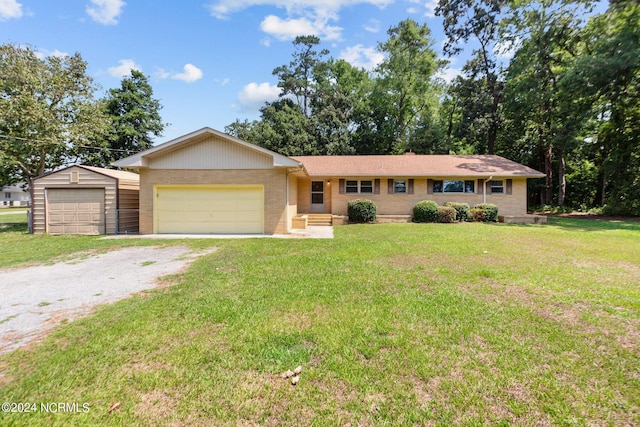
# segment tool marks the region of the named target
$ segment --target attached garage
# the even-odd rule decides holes
[[[66,234],[81,234],[94,235],[101,234],[134,233],[138,232],[139,175],[133,173],[79,165],[70,167],[41,176],[32,181],[32,196],[31,229],[33,233]]]
[[[264,230],[264,190],[262,186],[240,185],[196,185],[192,186],[156,186],[155,191],[155,233],[198,233],[202,234],[227,233],[257,233],[262,234]]]
[[[285,156],[209,128],[204,128],[115,162],[114,166],[137,170],[140,175],[140,234],[286,234],[290,228],[291,218],[296,212],[297,197],[295,172],[303,169],[300,163]]]

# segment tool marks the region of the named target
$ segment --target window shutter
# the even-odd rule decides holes
[[[345,179],[339,179],[339,194],[345,194]]]
[[[492,193],[492,189],[491,180],[488,180],[485,185],[486,187],[486,193],[487,195],[491,195]]]
[[[433,179],[428,179],[427,182],[427,194],[433,194]]]
[[[394,180],[392,179],[387,179],[388,187],[388,194],[393,194],[394,190]]]
[[[374,194],[380,194],[380,179],[375,179],[374,182]]]
[[[414,179],[409,179],[408,182],[408,194],[413,194],[414,192]]]
[[[507,195],[511,195],[512,193],[512,179],[507,179],[506,182],[506,193]]]
[[[477,181],[477,185],[476,187],[479,194],[482,194],[482,189],[484,184],[484,180],[482,179],[478,179]]]

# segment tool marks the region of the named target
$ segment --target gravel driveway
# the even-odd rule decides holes
[[[132,247],[50,265],[4,270],[0,270],[0,353],[10,351],[37,339],[64,320],[70,321],[87,314],[97,305],[121,300],[137,292],[155,287],[157,278],[179,271],[201,255],[215,251],[215,247],[202,252],[194,252],[189,248],[172,246],[170,247]]]

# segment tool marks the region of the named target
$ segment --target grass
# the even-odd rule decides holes
[[[53,236],[44,234],[40,235],[29,235],[27,231],[27,218],[25,213],[0,215],[0,268],[9,267],[23,267],[29,264],[39,264],[67,259],[71,257],[78,258],[83,252],[85,256],[122,247],[133,246],[139,246],[158,245],[158,241],[140,239],[102,240],[100,236]],[[196,248],[208,245],[205,241],[194,241],[186,239],[173,242],[163,242],[159,245],[174,245],[190,246]],[[154,262],[150,261],[146,265]]]
[[[412,224],[336,226],[334,240],[272,239],[194,241],[194,245],[218,245],[219,251],[200,258],[184,273],[173,278],[174,284],[101,308],[92,316],[60,327],[42,343],[0,357],[0,394],[9,402],[87,402],[89,412],[17,414],[0,412],[0,424],[211,425],[638,425],[640,414],[640,223],[551,218],[549,225],[521,226],[477,224]],[[12,232],[0,234],[3,249],[7,238],[28,246],[40,241],[39,263],[62,255],[55,251],[84,251],[105,241],[67,237],[45,238]],[[301,382],[294,387],[279,374],[302,364]]]

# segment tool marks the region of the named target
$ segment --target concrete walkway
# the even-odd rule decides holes
[[[232,239],[255,238],[306,238],[329,239],[334,238],[333,227],[329,226],[310,226],[306,229],[294,229],[288,234],[276,234],[272,235],[260,234],[157,234],[135,235],[112,235],[101,238],[103,239],[124,239],[131,238],[154,239]]]

